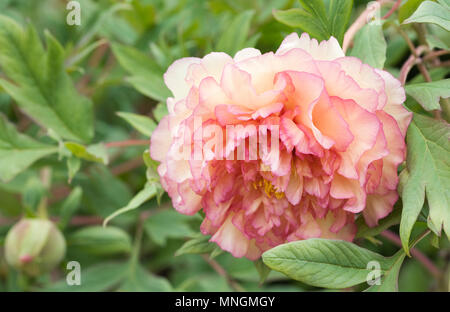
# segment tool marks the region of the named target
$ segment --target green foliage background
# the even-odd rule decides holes
[[[153,162],[146,153],[148,139],[157,123],[167,112],[163,103],[170,94],[162,80],[162,74],[175,59],[188,56],[202,56],[212,51],[223,51],[232,55],[242,48],[254,46],[264,52],[276,50],[284,37],[294,31],[306,31],[318,39],[327,39],[333,34],[341,43],[348,27],[366,7],[368,1],[220,0],[81,0],[81,26],[69,26],[66,22],[66,0],[0,0],[0,291],[175,291],[306,291],[350,287],[356,291],[367,288],[364,277],[328,268],[337,277],[331,281],[306,280],[298,270],[292,272],[269,259],[293,254],[298,261],[315,262],[298,252],[310,248],[322,248],[321,242],[310,241],[271,251],[263,257],[267,264],[278,271],[270,271],[263,263],[234,258],[198,234],[201,216],[185,216],[175,212],[167,195],[162,192]],[[375,229],[360,227],[356,244],[378,253],[386,272],[399,270],[399,291],[448,290],[450,249],[448,239],[450,220],[448,103],[440,99],[449,97],[448,66],[430,66],[431,85],[415,67],[409,74],[406,106],[417,115],[408,135],[408,161],[402,175],[401,192],[405,206],[399,200],[396,211]],[[448,50],[450,39],[448,26],[450,11],[448,0],[432,2],[431,6],[440,6],[439,17],[426,11],[413,14],[423,1],[403,0],[399,11],[380,25],[367,25],[358,33],[348,54],[357,56],[374,67],[385,68],[398,78],[402,67],[411,53],[403,35],[417,45],[426,45],[429,50]],[[47,203],[47,211],[64,233],[68,246],[64,261],[52,272],[30,277],[8,266],[4,260],[3,245],[7,232],[21,216],[36,217],[43,202]],[[387,228],[400,235],[406,252],[411,239],[428,227],[433,231],[415,247],[430,259],[437,271],[428,270],[414,257],[406,257],[402,266],[394,266],[406,256],[397,245],[380,233]],[[68,286],[65,278],[68,261],[80,261],[82,272],[82,286]],[[443,121],[432,120],[433,111],[442,106]],[[360,266],[355,259],[339,257],[335,261]],[[336,244],[336,255],[347,249],[360,247]],[[51,172],[51,182],[42,183],[42,171]],[[339,283],[339,276],[353,276],[353,283]],[[415,31],[417,27],[426,27],[427,38],[423,38]],[[354,249],[364,259],[370,255],[366,249]],[[116,215],[104,229],[101,225],[104,219]],[[140,143],[123,146],[119,143],[131,141]],[[439,169],[428,168],[430,163],[436,163]],[[389,6],[382,9],[382,15],[389,11]]]

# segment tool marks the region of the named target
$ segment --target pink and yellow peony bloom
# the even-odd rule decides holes
[[[399,81],[385,71],[373,68],[354,57],[346,57],[335,37],[319,43],[304,33],[300,38],[294,33],[286,37],[276,52],[263,54],[252,48],[242,49],[233,58],[224,53],[211,53],[202,58],[183,58],[173,63],[164,75],[165,83],[174,95],[167,100],[169,115],[163,118],[152,136],[150,149],[151,157],[161,163],[158,168],[162,185],[172,199],[174,207],[182,214],[194,214],[202,209],[205,215],[200,231],[212,235],[211,240],[236,257],[259,258],[263,252],[282,243],[316,237],[338,239],[351,241],[356,233],[355,218],[360,214],[371,227],[390,213],[398,197],[396,189],[398,182],[397,167],[405,158],[405,135],[412,116],[402,105],[406,95]],[[275,135],[272,129],[277,129],[279,140],[277,158],[267,150],[259,150],[261,157],[250,159],[248,151],[243,159],[229,157],[256,136],[262,138],[260,131],[241,131],[231,139],[223,138],[226,148],[220,149],[214,145],[202,150],[202,158],[191,157],[197,145],[207,145],[208,139],[200,134],[200,140],[194,138],[207,125],[218,127],[225,133],[228,125],[276,126],[264,134],[267,139]],[[187,148],[189,157],[179,157],[180,148]]]

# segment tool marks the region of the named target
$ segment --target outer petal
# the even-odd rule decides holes
[[[371,89],[375,90],[378,95],[378,102],[377,109],[381,109],[385,106],[387,99],[385,92],[385,86],[383,78],[380,76],[376,70],[367,64],[363,64],[361,60],[355,57],[344,57],[336,60],[336,62],[340,64],[343,70],[355,80],[361,88],[367,89]]]
[[[337,40],[333,36],[327,41],[323,41],[319,44],[316,39],[311,39],[307,33],[303,33],[300,38],[299,38],[297,33],[292,33],[284,39],[276,53],[281,55],[284,54],[292,49],[299,48],[304,50],[314,57],[314,59],[319,60],[333,60],[345,56],[345,55]]]
[[[235,54],[234,59],[235,62],[239,62],[253,57],[260,56],[261,54],[261,53],[258,49],[252,48],[246,48],[244,49],[239,51]]]
[[[325,82],[325,87],[329,95],[338,97],[342,99],[350,99],[355,101],[359,106],[373,113],[377,108],[378,104],[378,95],[375,89],[361,87],[358,82],[344,71],[339,63],[335,61],[331,62],[322,61],[324,62],[316,62],[322,76]]]
[[[173,94],[176,99],[180,99],[186,97],[193,83],[189,83],[185,81],[188,71],[189,66],[193,64],[197,64],[201,62],[201,59],[192,57],[187,58],[183,58],[176,61],[170,66],[164,75],[164,79],[166,86],[171,90]]]
[[[385,89],[387,96],[387,102],[384,108],[384,111],[393,117],[394,117],[397,122],[403,136],[405,136],[408,127],[412,118],[412,113],[407,110],[402,104],[403,104],[406,98],[404,89],[401,84],[400,81],[395,78],[388,72],[376,69],[376,72],[384,79],[385,85]]]
[[[192,215],[198,212],[201,208],[201,201],[202,197],[195,193],[190,185],[189,181],[178,184],[168,179],[163,178],[161,181],[164,188],[168,193],[172,200],[173,205],[176,210],[183,214]]]
[[[150,155],[152,159],[162,162],[165,158],[169,150],[171,143],[172,143],[171,134],[169,127],[169,116],[164,116],[161,120],[157,127],[152,134],[150,146]]]
[[[202,59],[200,63],[196,63],[189,65],[188,72],[186,77],[186,81],[191,82],[194,86],[198,86],[203,79],[207,77],[211,77],[215,79],[215,81],[219,82],[224,68],[227,64],[233,64],[234,62],[230,56],[225,53],[221,52],[213,52],[208,54]]]
[[[332,100],[335,106],[349,126],[354,136],[354,140],[353,141],[344,152],[339,153],[342,158],[342,162],[338,171],[341,174],[349,178],[355,179],[358,178],[358,173],[356,170],[357,163],[363,154],[375,145],[377,136],[380,128],[380,123],[375,114],[372,114],[358,106],[355,102],[349,100],[345,101],[333,96]]]
[[[327,149],[331,147],[334,143],[334,141],[323,134],[320,131],[314,123],[313,116],[313,112],[316,105],[321,101],[324,91],[324,80],[318,76],[309,73],[288,71],[290,72],[286,72],[291,78],[295,89],[294,93],[289,96],[294,105],[299,107],[301,112],[296,118],[299,121],[312,132],[318,143],[323,147]],[[292,105],[289,102],[288,105]]]
[[[382,123],[387,142],[387,147],[389,151],[388,155],[383,158],[382,176],[380,185],[377,193],[383,193],[387,190],[395,190],[398,183],[397,166],[405,159],[406,147],[402,134],[394,118],[384,112],[380,111],[376,113]]]
[[[392,210],[394,205],[398,198],[398,195],[396,191],[389,191],[388,193],[383,195],[373,194],[368,195],[366,202],[366,207],[363,212],[363,215],[366,222],[370,227],[376,226],[378,224],[378,220],[383,218],[387,216]]]
[[[233,256],[238,257],[242,257],[246,255],[250,246],[250,242],[245,236],[232,222],[233,214],[230,214],[218,230],[212,237],[209,241],[215,242],[224,250],[230,252]]]
[[[270,52],[259,56],[246,59],[237,63],[236,66],[240,69],[250,74],[253,87],[258,94],[262,93],[269,90],[272,90],[274,86],[275,76],[279,73],[285,71],[297,71],[315,74],[320,74],[313,59],[308,53],[300,49],[293,49],[282,55],[276,55]]]

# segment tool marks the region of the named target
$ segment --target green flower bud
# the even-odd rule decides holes
[[[8,264],[24,272],[29,275],[35,276],[52,269],[63,259],[66,249],[66,243],[62,234],[59,230],[51,221],[43,219],[23,219],[14,225],[7,235],[5,242],[5,257]]]

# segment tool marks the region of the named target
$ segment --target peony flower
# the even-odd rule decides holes
[[[412,116],[402,105],[405,99],[405,93],[399,81],[385,71],[373,68],[354,57],[346,57],[335,37],[320,43],[303,33],[300,38],[294,33],[286,37],[277,51],[263,54],[258,49],[248,48],[238,51],[233,58],[226,54],[213,52],[202,58],[185,58],[175,61],[164,75],[165,83],[174,95],[167,99],[168,115],[162,119],[152,136],[150,149],[151,157],[160,162],[158,169],[162,185],[171,198],[174,206],[180,213],[192,215],[203,209],[205,215],[201,228],[202,233],[212,235],[211,240],[236,257],[259,258],[264,251],[287,242],[317,237],[352,241],[356,232],[355,217],[363,217],[369,226],[375,226],[379,220],[389,214],[398,198],[396,189],[398,182],[397,167],[405,158],[405,135]],[[255,138],[262,144],[254,145]]]

